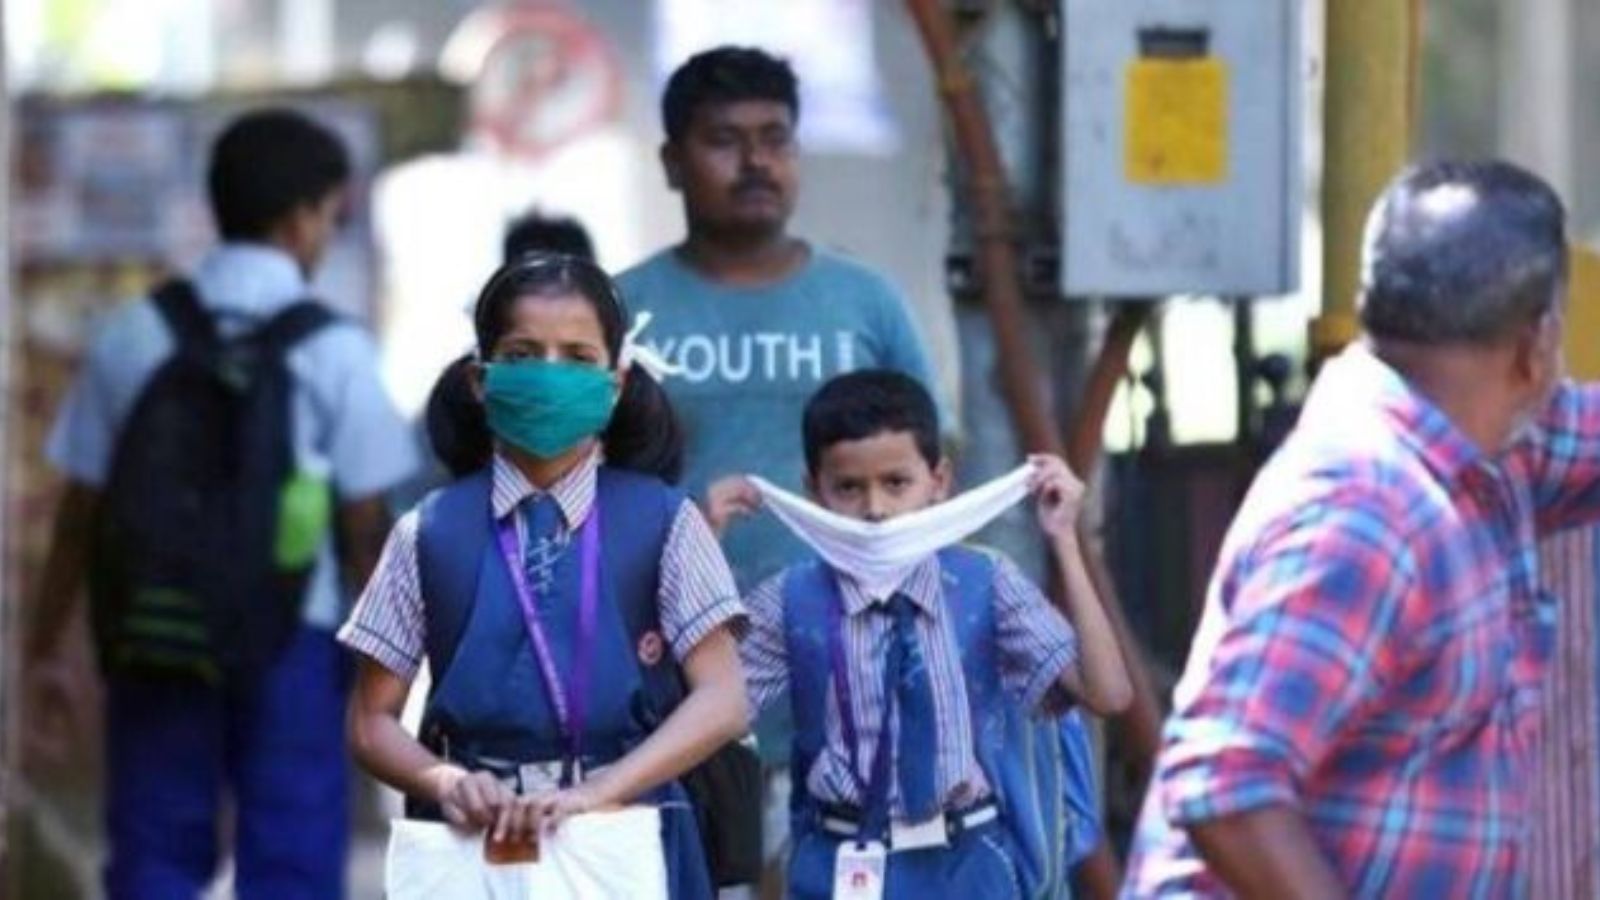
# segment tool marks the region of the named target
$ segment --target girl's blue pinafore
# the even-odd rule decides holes
[[[542,761],[560,759],[565,751],[557,718],[530,644],[509,573],[494,541],[490,511],[490,473],[484,472],[447,487],[424,502],[418,544],[428,654],[436,679],[423,719],[422,738],[431,748],[471,767],[475,760]],[[655,479],[602,467],[595,501],[602,509],[600,603],[583,738],[584,767],[607,766],[643,741],[659,716],[644,686],[635,635],[640,609],[655,610],[661,551],[684,496]],[[672,782],[640,800],[663,805],[661,816],[670,895],[675,900],[701,900],[714,894],[693,814],[682,786]],[[576,535],[555,566],[548,596],[541,598],[542,621],[559,672],[572,673],[581,570]],[[411,804],[412,815],[430,815],[420,804]],[[659,665],[673,665],[665,652]]]

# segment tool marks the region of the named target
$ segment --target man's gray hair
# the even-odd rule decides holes
[[[1373,336],[1427,343],[1485,343],[1503,339],[1552,310],[1564,293],[1567,269],[1564,205],[1554,191],[1540,178],[1512,164],[1499,161],[1443,161],[1413,166],[1396,178],[1377,201],[1368,219],[1363,243],[1360,316],[1365,331]]]

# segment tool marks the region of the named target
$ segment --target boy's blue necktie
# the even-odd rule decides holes
[[[897,593],[889,600],[888,609],[893,621],[885,678],[886,696],[892,696],[899,711],[899,726],[896,744],[896,774],[900,797],[907,818],[915,823],[925,820],[940,812],[935,777],[938,735],[932,683],[916,629],[917,608],[907,595]]]
[[[561,533],[561,514],[559,506],[550,494],[541,494],[523,506],[524,523],[526,531],[524,543],[524,566],[530,587],[542,610],[549,602],[556,564],[566,546]]]

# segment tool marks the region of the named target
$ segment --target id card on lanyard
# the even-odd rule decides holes
[[[539,665],[565,748],[560,785],[568,788],[577,778],[577,770],[582,758],[582,740],[591,679],[599,600],[600,504],[594,502],[580,532],[579,545],[581,573],[577,639],[573,660],[572,691],[568,693],[561,678],[540,617],[538,599],[527,577],[516,532],[514,515],[508,515],[497,524],[497,541],[513,583],[532,650]]]
[[[836,849],[833,894],[834,900],[879,900],[884,896],[887,872],[887,847],[881,839],[871,839],[875,830],[886,830],[889,823],[888,785],[890,744],[888,738],[893,695],[886,695],[883,721],[875,749],[872,771],[864,783],[860,771],[858,731],[848,687],[844,648],[842,599],[836,593],[829,605],[828,626],[831,679],[839,712],[842,735],[848,749],[850,774],[862,797],[862,810],[855,839],[841,842]]]

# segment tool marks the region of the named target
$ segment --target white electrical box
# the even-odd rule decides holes
[[[1063,0],[1063,213],[1062,288],[1068,296],[1142,297],[1187,294],[1250,296],[1290,293],[1298,287],[1302,203],[1302,110],[1306,74],[1302,51],[1302,17],[1300,0]]]

